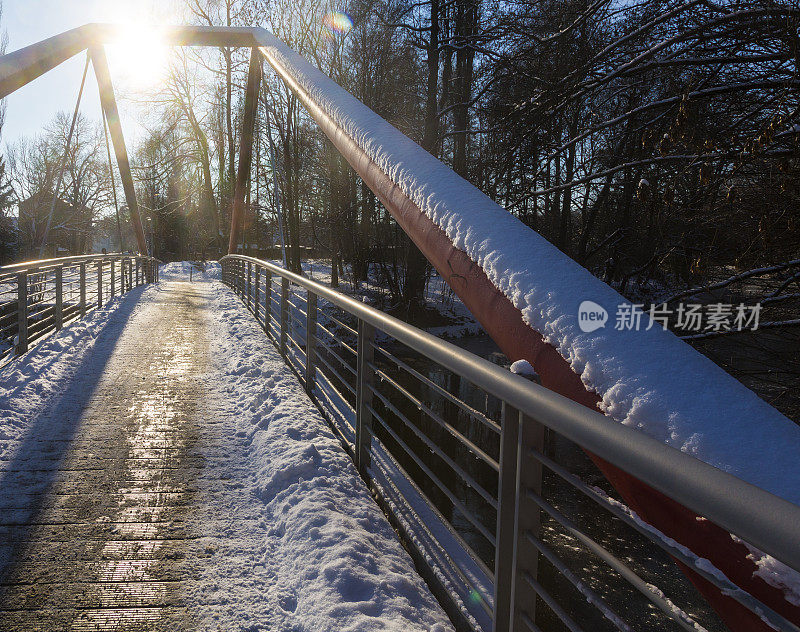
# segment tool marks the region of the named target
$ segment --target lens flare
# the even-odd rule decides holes
[[[333,39],[337,36],[344,36],[353,28],[353,21],[346,13],[338,11],[334,11],[326,14],[323,19],[323,25],[328,36]]]

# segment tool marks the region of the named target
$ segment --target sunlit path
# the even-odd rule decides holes
[[[155,622],[181,614],[180,579],[187,535],[185,521],[194,501],[195,479],[204,462],[198,451],[197,408],[205,395],[200,375],[207,365],[205,321],[199,313],[203,297],[189,284],[175,284],[155,295],[151,309],[139,311],[128,323],[105,366],[96,387],[90,371],[73,388],[93,391],[79,419],[61,421],[62,434],[41,433],[20,458],[3,463],[2,521],[0,535],[14,550],[3,580],[0,628],[4,630],[61,629],[133,629],[136,623]],[[58,426],[42,419],[36,426],[44,429]],[[52,416],[66,415],[63,408],[51,412]]]

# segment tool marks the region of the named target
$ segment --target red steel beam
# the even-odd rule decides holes
[[[228,252],[232,255],[236,252],[244,211],[246,191],[250,178],[254,129],[257,107],[261,73],[261,58],[259,52],[254,48],[251,53],[245,97],[244,109],[240,143],[238,169],[232,211]]]
[[[85,25],[7,54],[0,57],[0,99],[5,97],[88,47],[95,33],[94,25]]]
[[[123,186],[124,192],[140,254],[147,255],[148,251],[136,197],[134,184],[130,167],[125,141],[119,117],[118,109],[104,48],[98,46],[94,46],[89,50],[98,84],[102,108],[105,113]]]
[[[521,311],[491,281],[482,267],[454,244],[448,236],[404,191],[391,173],[403,165],[377,163],[368,152],[376,144],[391,144],[400,133],[384,121],[375,122],[374,114],[269,32],[261,31],[262,53],[276,72],[295,94],[323,131],[433,265],[511,361],[525,359],[535,366],[544,386],[594,410],[598,410],[599,396],[588,390],[566,360],[525,320]],[[647,522],[704,558],[708,559],[731,580],[790,621],[800,623],[800,607],[787,601],[782,592],[754,574],[758,567],[747,557],[751,553],[743,543],[733,541],[727,531],[593,454],[587,453],[632,509]],[[769,632],[772,628],[758,616],[687,567],[679,565],[733,632]],[[338,121],[351,116],[357,127],[361,116],[379,130],[372,137],[362,131],[352,133]],[[466,182],[456,183],[452,178],[440,185],[458,189],[468,200],[482,194]],[[409,151],[403,158],[413,162],[413,152]],[[403,146],[410,141],[403,136]],[[495,206],[487,197],[488,205]]]

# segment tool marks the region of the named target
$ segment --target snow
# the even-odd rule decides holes
[[[245,508],[267,527],[257,544],[257,556],[271,567],[272,591],[280,602],[266,630],[427,630],[441,632],[453,629],[448,619],[415,570],[413,564],[341,446],[296,379],[253,318],[233,293],[216,281],[211,283],[212,297],[208,313],[213,334],[212,354],[221,401],[230,407],[223,424],[246,442],[247,450],[239,456],[252,470]],[[252,599],[263,598],[263,587],[257,585],[243,586]],[[234,621],[214,620],[224,630]],[[224,616],[237,618],[236,612]]]
[[[181,592],[199,630],[263,630],[295,632],[376,630],[450,632],[453,626],[419,575],[343,448],[250,313],[218,279],[220,266],[213,264],[191,276],[207,306],[202,313],[209,333],[209,369],[202,382],[210,395],[203,409],[204,429],[215,440],[200,444],[206,465],[198,482],[200,506],[188,527],[197,533]],[[35,413],[54,404],[81,367],[92,366],[94,343],[101,330],[111,342],[134,311],[156,309],[150,298],[171,282],[188,281],[188,264],[174,263],[162,266],[160,287],[139,288],[60,332],[0,372],[0,459],[7,459],[20,444]]]
[[[261,30],[262,53],[290,71],[289,84],[295,83],[310,96],[306,104],[312,116],[323,121],[327,115],[358,145],[439,228],[485,272],[490,280],[521,312],[526,323],[541,334],[570,365],[588,390],[601,396],[600,409],[610,417],[794,503],[800,505],[800,477],[791,476],[800,455],[800,428],[713,363],[669,332],[655,326],[648,331],[618,330],[609,326],[589,333],[579,330],[576,307],[585,299],[601,304],[612,315],[625,299],[452,171],[334,83],[270,33]]]
[[[526,360],[517,360],[511,364],[510,368],[509,368],[511,372],[521,376],[527,377],[538,378],[538,375],[531,364]]]
[[[747,557],[756,565],[757,569],[753,575],[762,578],[766,583],[783,591],[787,600],[794,605],[800,606],[800,574],[773,557],[759,550],[736,536],[730,535],[733,540],[746,546],[750,553]]]

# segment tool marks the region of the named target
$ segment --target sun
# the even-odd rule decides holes
[[[151,24],[126,24],[120,29],[119,36],[107,44],[107,52],[111,74],[115,81],[119,81],[126,87],[136,90],[142,90],[158,86],[166,77],[169,59],[169,48],[165,43],[159,29]]]

